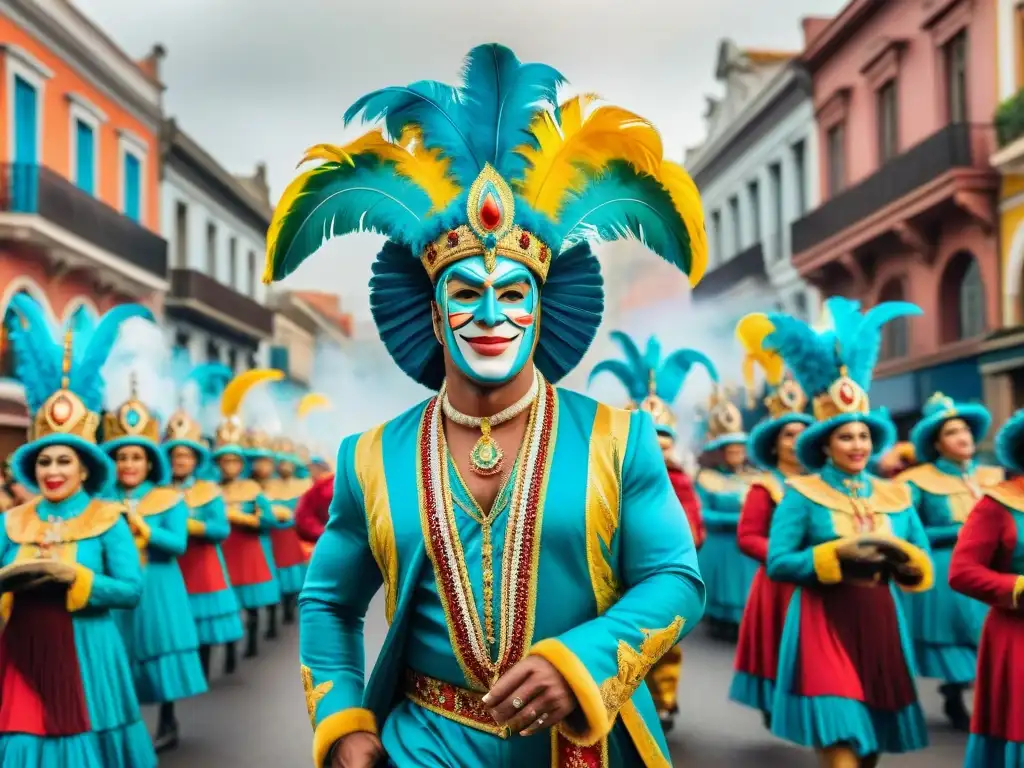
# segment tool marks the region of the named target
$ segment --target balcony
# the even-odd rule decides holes
[[[167,259],[167,241],[82,190],[51,169],[33,164],[1,164],[0,169],[0,238],[27,241],[52,253],[69,267],[100,267],[144,288],[162,290],[166,285]]]
[[[847,253],[894,229],[914,240],[914,226],[909,230],[904,227],[910,220],[935,207],[937,203],[951,199],[956,205],[990,225],[991,215],[986,212],[983,198],[997,187],[998,180],[988,161],[992,140],[991,126],[957,123],[948,125],[883,165],[873,174],[854,186],[847,188],[792,224],[791,235],[794,263],[802,272],[809,268],[835,246]],[[833,241],[844,232],[851,237],[840,244]],[[856,226],[856,233],[847,232]]]
[[[190,269],[172,269],[170,277],[170,292],[164,301],[168,315],[180,317],[217,333],[248,342],[270,338],[273,332],[273,313],[268,308],[201,272]]]
[[[692,295],[695,300],[702,301],[718,297],[726,293],[735,285],[746,280],[767,281],[763,245],[758,241],[737,254],[723,264],[708,272],[693,290]]]

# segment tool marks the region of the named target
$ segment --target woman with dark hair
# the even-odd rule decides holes
[[[882,324],[897,317],[921,313],[916,306],[902,302],[882,303],[863,315],[857,302],[835,296],[826,303],[834,328],[819,333],[797,318],[782,314],[767,315],[773,327],[764,344],[779,353],[811,399],[814,422],[796,439],[796,457],[813,473],[789,479],[785,494],[772,519],[767,560],[768,577],[797,584],[788,610],[780,651],[772,713],[772,732],[783,739],[817,750],[824,765],[846,768],[872,768],[884,752],[906,752],[927,746],[927,731],[914,684],[913,646],[894,588],[923,592],[932,586],[933,574],[927,539],[906,486],[872,476],[867,470],[868,461],[891,445],[895,437],[891,421],[871,411],[867,393],[880,345]]]

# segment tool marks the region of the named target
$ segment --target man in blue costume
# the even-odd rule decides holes
[[[559,766],[669,766],[670,759],[644,675],[702,616],[704,593],[688,525],[668,480],[651,415],[609,407],[551,385],[577,364],[595,335],[603,307],[602,281],[589,240],[635,237],[696,280],[707,258],[702,214],[696,189],[681,167],[664,161],[659,135],[645,119],[611,106],[592,108],[588,96],[556,104],[561,75],[543,64],[523,64],[505,47],[485,44],[469,53],[461,89],[426,81],[374,92],[355,103],[346,116],[383,119],[384,125],[344,147],[317,145],[305,159],[323,161],[291,184],[280,201],[268,235],[267,280],[282,279],[330,237],[369,228],[390,238],[374,264],[370,303],[382,339],[399,368],[438,394],[387,423],[341,442],[330,520],[315,550],[300,601],[302,675],[312,724],[314,766]],[[362,620],[372,596],[383,586],[389,631],[372,675],[364,687]]]

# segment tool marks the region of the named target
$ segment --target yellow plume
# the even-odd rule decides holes
[[[254,386],[262,382],[277,381],[283,379],[284,375],[281,371],[272,369],[252,369],[237,376],[228,383],[223,392],[221,399],[221,411],[223,416],[228,417],[236,415],[247,392]]]
[[[589,94],[571,99],[560,107],[561,126],[550,112],[543,111],[534,119],[530,129],[538,146],[524,145],[517,149],[530,166],[517,186],[519,193],[533,209],[556,220],[569,193],[583,189],[587,173],[601,172],[613,161],[620,160],[630,163],[638,172],[657,177],[661,165],[663,149],[660,136],[652,124],[636,114],[615,106],[600,106],[584,117],[584,108],[596,98]]]
[[[764,372],[767,383],[772,386],[777,386],[781,383],[784,372],[784,360],[776,352],[763,348],[764,340],[776,329],[767,316],[761,313],[754,313],[744,316],[737,325],[735,333],[746,353],[744,364],[744,376],[748,390],[753,387],[754,365],[760,366]]]
[[[297,414],[300,419],[304,419],[312,410],[330,408],[332,405],[331,401],[324,395],[319,393],[309,393],[302,398],[299,403],[297,409]]]
[[[680,165],[666,160],[661,163],[658,179],[670,195],[674,206],[682,219],[690,236],[691,256],[689,279],[691,287],[697,285],[707,269],[708,249],[703,209],[699,193],[695,184],[690,176]]]

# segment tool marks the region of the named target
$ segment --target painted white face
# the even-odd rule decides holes
[[[536,332],[536,305],[538,297],[535,280],[529,271],[517,262],[499,258],[493,272],[487,273],[482,257],[473,257],[459,262],[451,267],[439,282],[437,299],[447,323],[444,331],[454,361],[467,376],[482,383],[500,384],[509,380],[521,371],[532,353]]]

